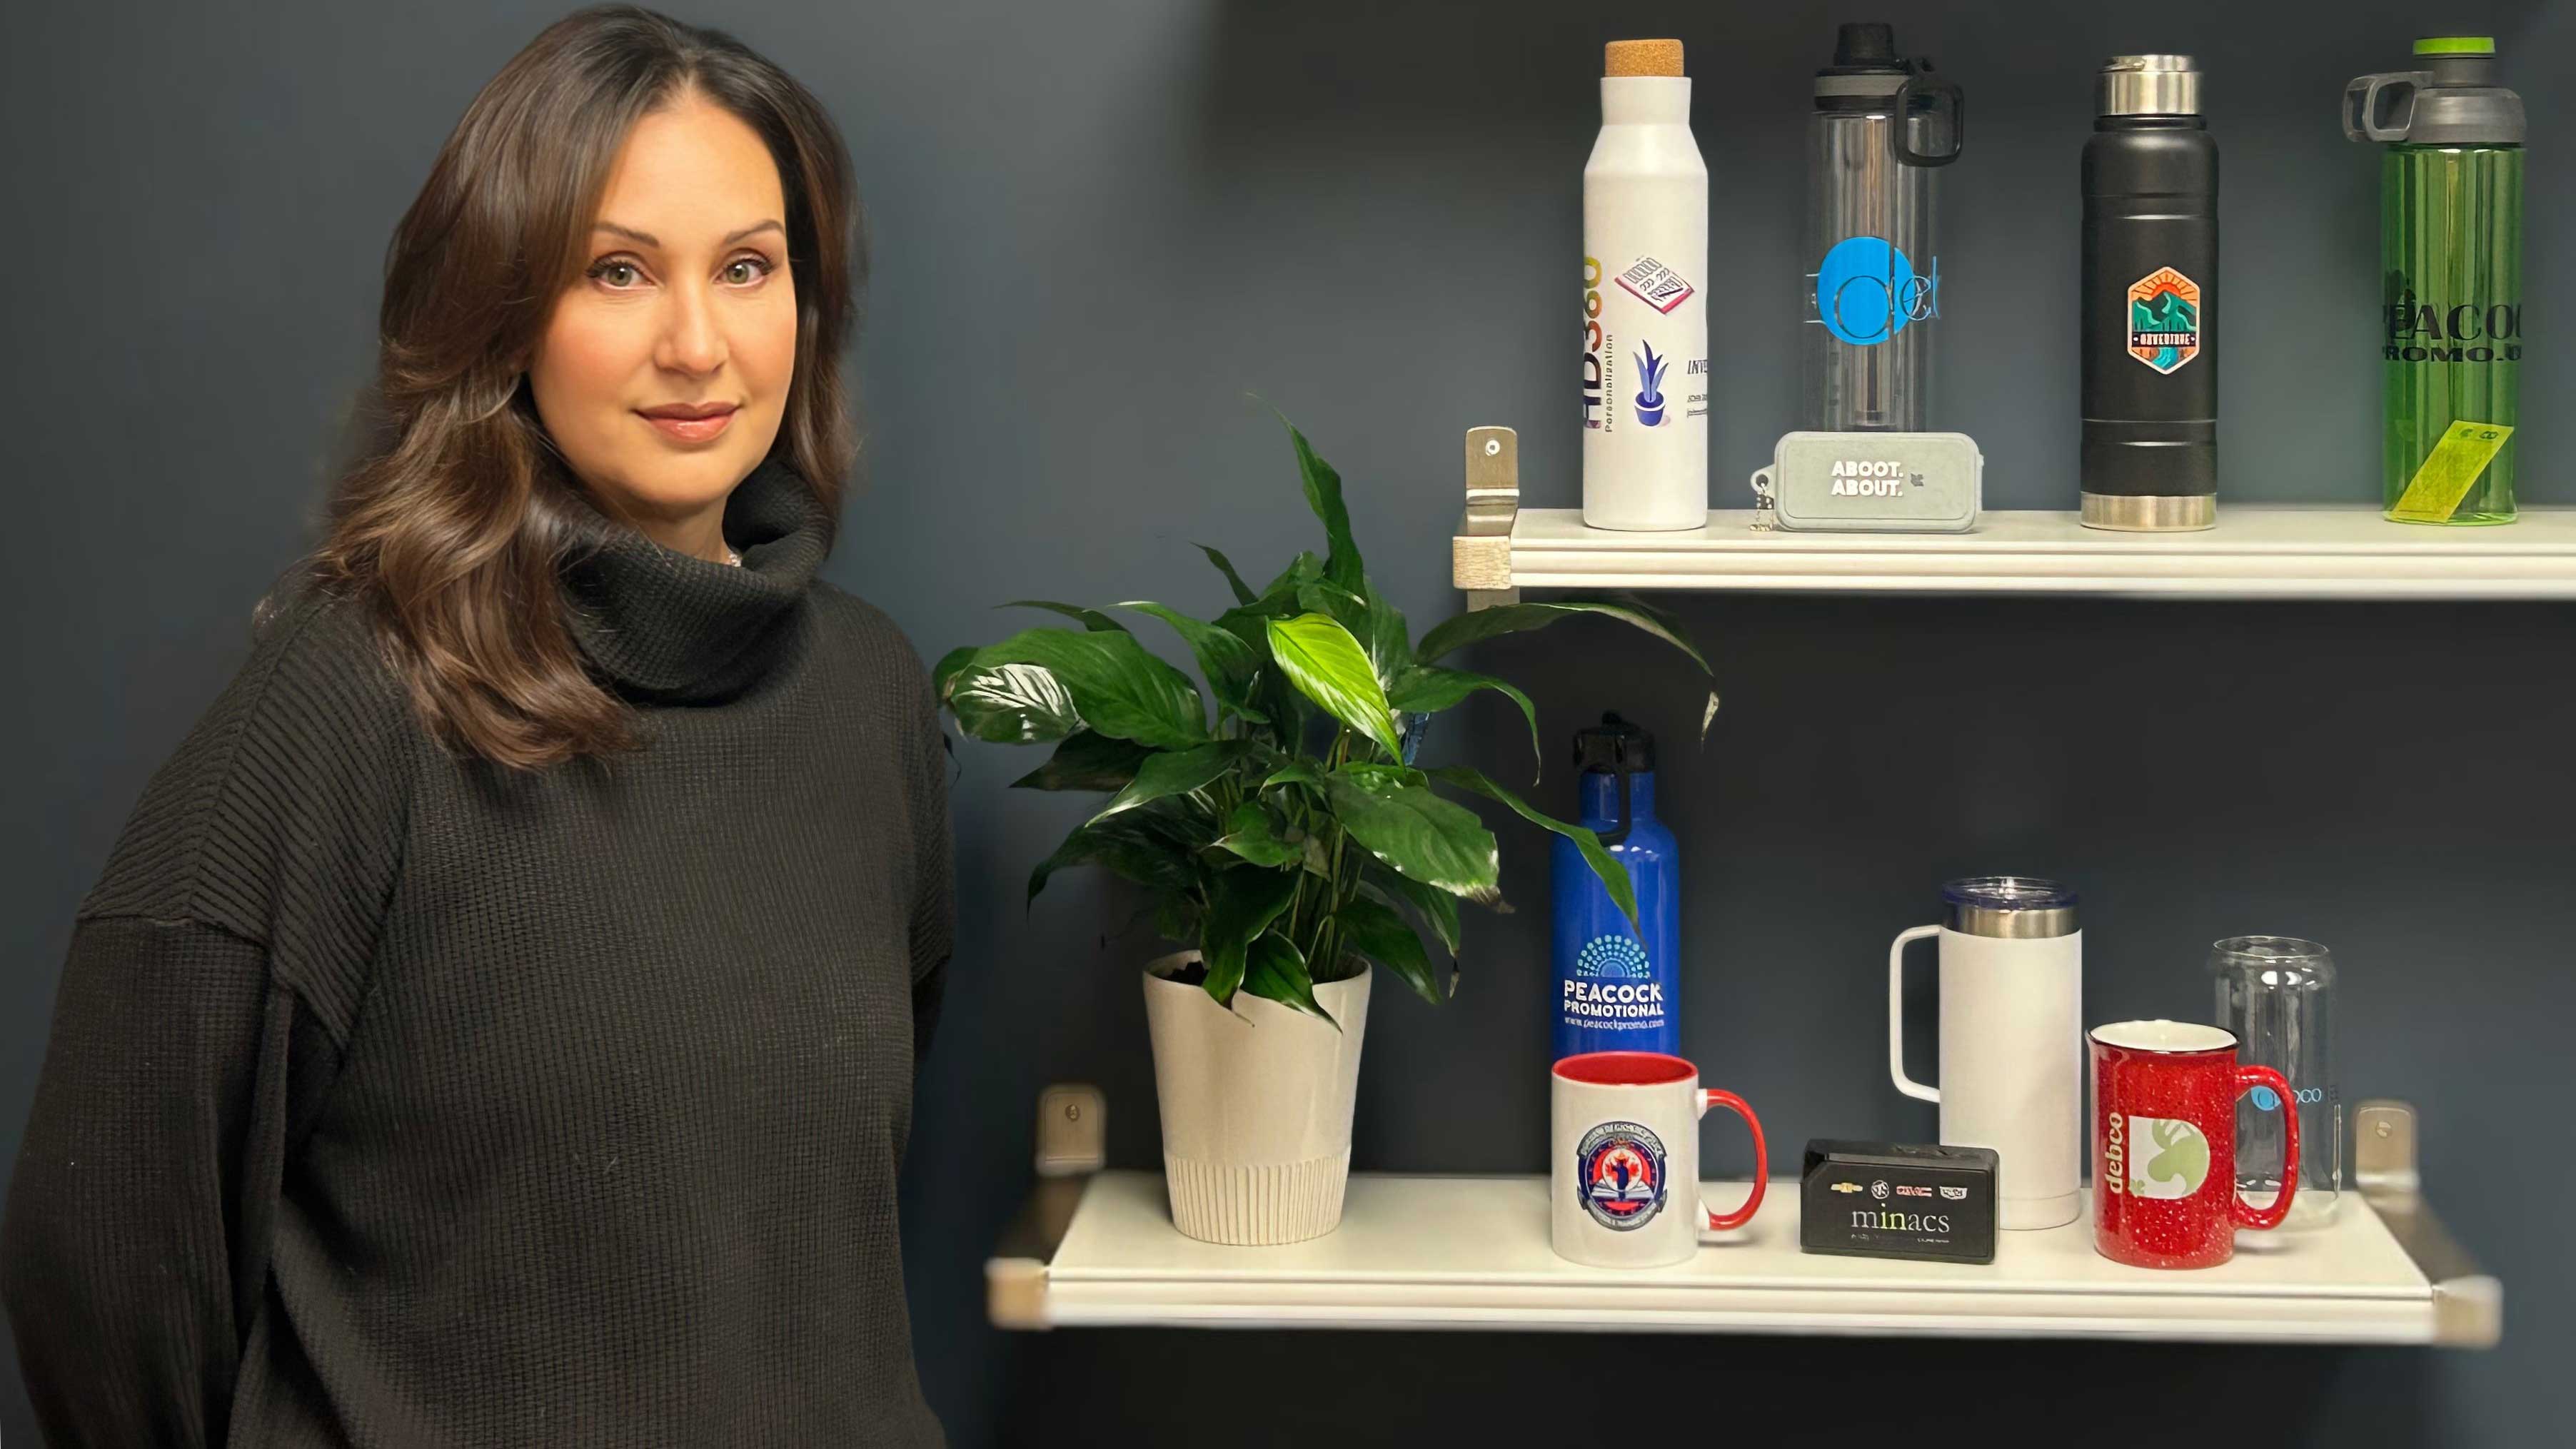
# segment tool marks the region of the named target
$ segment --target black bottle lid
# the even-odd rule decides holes
[[[1896,55],[1891,24],[1886,23],[1844,23],[1839,26],[1834,59],[1826,74],[1904,73],[1906,66]]]
[[[1655,769],[1655,749],[1653,736],[1641,727],[1624,720],[1617,712],[1605,712],[1600,725],[1581,728],[1574,735],[1574,758],[1579,773],[1618,773],[1651,772]]]

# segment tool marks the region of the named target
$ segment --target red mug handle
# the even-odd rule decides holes
[[[1704,1198],[1700,1204],[1708,1231],[1723,1231],[1738,1228],[1751,1220],[1763,1199],[1767,1186],[1767,1154],[1762,1126],[1753,1110],[1742,1098],[1724,1090],[1706,1089],[1700,1095],[1699,1111],[1702,1116],[1712,1107],[1725,1107],[1743,1118],[1750,1130],[1755,1153],[1756,1177],[1748,1196],[1738,1209],[1726,1214],[1719,1214],[1708,1208]]]
[[[2237,1094],[2259,1087],[2267,1087],[2277,1095],[2284,1120],[2284,1141],[2280,1191],[2270,1208],[2254,1209],[2231,1186],[2230,1217],[2240,1227],[2259,1230],[2277,1228],[2286,1218],[2298,1187],[2300,1155],[2299,1114],[2295,1100],[2283,1075],[2272,1068],[2245,1064],[2237,1069],[2235,1083]]]

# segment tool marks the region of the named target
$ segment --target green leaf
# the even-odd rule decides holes
[[[1083,729],[1065,738],[1045,765],[1013,782],[1011,787],[1046,790],[1116,791],[1125,788],[1146,758],[1155,752],[1130,741],[1111,738]]]
[[[1456,897],[1406,877],[1373,860],[1366,865],[1362,878],[1367,886],[1381,892],[1392,902],[1399,901],[1410,906],[1427,921],[1446,949],[1454,956],[1458,953],[1461,938],[1460,915]]]
[[[932,669],[932,679],[936,695],[943,703],[947,700],[952,680],[973,658],[980,646],[969,646],[955,648],[942,656]]]
[[[1300,877],[1296,872],[1259,869],[1237,869],[1216,873],[1208,885],[1209,904],[1202,924],[1200,947],[1207,974],[1205,989],[1220,1004],[1230,1006],[1234,992],[1245,978],[1247,947],[1293,902]]]
[[[1208,739],[1203,700],[1189,677],[1151,654],[1129,633],[1118,631],[1080,633],[1048,628],[1029,630],[979,651],[951,698],[963,697],[971,678],[1017,665],[1038,665],[1054,677],[1078,714],[1071,725],[1161,748],[1185,748]]]
[[[1321,579],[1299,587],[1298,601],[1305,610],[1331,615],[1360,641],[1383,688],[1400,672],[1413,665],[1412,646],[1408,627],[1402,613],[1371,588],[1357,594]]]
[[[1272,658],[1297,689],[1345,724],[1378,744],[1392,758],[1400,753],[1385,695],[1363,649],[1349,631],[1327,614],[1311,613],[1284,620],[1269,620],[1267,627]]]
[[[1226,741],[1177,752],[1152,754],[1138,769],[1133,780],[1087,823],[1094,824],[1160,799],[1198,790],[1234,767],[1247,751],[1245,741]]]
[[[1196,887],[1198,879],[1187,858],[1192,846],[1184,829],[1175,821],[1153,818],[1143,810],[1077,829],[1050,856],[1032,871],[1026,897],[1032,903],[1054,872],[1077,865],[1098,864],[1135,883],[1164,892],[1185,892]]]
[[[1322,564],[1311,551],[1301,551],[1261,592],[1253,602],[1242,607],[1262,610],[1281,598],[1293,601],[1299,588],[1324,576]]]
[[[1580,614],[1596,614],[1625,622],[1659,638],[1683,652],[1706,673],[1712,672],[1706,659],[1682,635],[1676,620],[1640,600],[1622,598],[1597,600],[1566,599],[1506,605],[1467,612],[1442,623],[1425,635],[1417,652],[1420,662],[1430,664],[1465,645],[1501,635],[1543,628],[1562,618]]]
[[[1325,788],[1324,774],[1313,761],[1298,756],[1289,760],[1264,779],[1261,788],[1267,790],[1283,784],[1294,784],[1308,787],[1320,793]]]
[[[949,709],[967,735],[992,742],[1017,744],[1062,739],[1086,725],[1073,694],[1053,671],[1039,664],[1026,662],[987,664],[970,662],[950,675],[945,691]]]
[[[1196,902],[1186,895],[1178,893],[1165,893],[1158,896],[1155,907],[1156,930],[1165,940],[1180,944],[1197,940],[1200,913]]]
[[[1124,626],[1106,614],[1089,608],[1055,601],[1026,599],[1013,601],[996,607],[1005,608],[1032,608],[1050,611],[1081,621],[1090,632],[1125,632]]]
[[[1292,942],[1274,932],[1257,937],[1249,946],[1242,989],[1255,996],[1264,997],[1307,1012],[1340,1029],[1338,1024],[1315,997],[1307,961]]]
[[[1534,758],[1534,781],[1536,762],[1541,752],[1534,704],[1524,692],[1504,680],[1488,675],[1436,666],[1418,665],[1403,669],[1389,689],[1389,704],[1396,710],[1408,713],[1429,713],[1451,708],[1476,690],[1491,690],[1505,694],[1521,708],[1529,727]]]
[[[1306,854],[1304,843],[1284,838],[1268,809],[1255,800],[1245,800],[1227,816],[1224,834],[1215,842],[1216,846],[1256,865],[1275,868],[1303,864]]]
[[[1257,596],[1241,577],[1225,554],[1210,545],[1195,544],[1223,574],[1238,604],[1250,604]]]
[[[1562,598],[1542,603],[1523,603],[1470,611],[1436,626],[1423,638],[1416,654],[1419,662],[1428,666],[1465,645],[1504,634],[1539,629],[1574,614],[1596,614],[1625,622],[1671,644],[1692,660],[1705,674],[1714,676],[1709,662],[1683,634],[1677,620],[1641,600],[1626,596],[1602,599]],[[1704,742],[1719,707],[1719,697],[1713,689],[1706,697],[1699,733]]]
[[[1268,723],[1268,716],[1253,706],[1250,700],[1265,661],[1260,652],[1236,634],[1214,624],[1202,621],[1152,601],[1125,601],[1116,606],[1149,614],[1170,625],[1190,648],[1221,706],[1256,723]]]
[[[1427,788],[1430,778],[1419,769],[1401,764],[1384,762],[1354,761],[1341,767],[1340,774],[1374,792],[1383,793],[1401,788]]]
[[[1588,828],[1559,821],[1534,809],[1511,792],[1493,783],[1480,772],[1468,767],[1449,767],[1430,772],[1434,778],[1503,803],[1523,818],[1570,840],[1606,889],[1631,926],[1642,937],[1632,882],[1623,865],[1602,846],[1596,834]]]
[[[1416,785],[1397,784],[1390,778],[1337,770],[1326,778],[1331,808],[1350,838],[1394,870],[1418,882],[1485,904],[1498,900],[1499,863],[1495,840],[1473,813]]]
[[[1427,1001],[1437,1005],[1454,993],[1456,976],[1453,968],[1445,987],[1414,929],[1396,911],[1362,895],[1348,901],[1333,914],[1344,946],[1393,971]]]
[[[1280,421],[1287,427],[1298,460],[1302,483],[1309,506],[1323,525],[1329,548],[1322,576],[1356,595],[1363,590],[1364,564],[1354,541],[1339,474],[1313,451],[1307,439],[1281,414]]]

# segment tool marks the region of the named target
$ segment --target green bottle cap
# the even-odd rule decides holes
[[[2424,37],[2414,42],[2413,53],[2418,56],[2439,55],[2491,55],[2495,53],[2494,38],[2483,36]]]

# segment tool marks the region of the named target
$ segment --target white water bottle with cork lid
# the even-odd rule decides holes
[[[1584,172],[1583,519],[1592,528],[1644,531],[1693,529],[1705,526],[1708,501],[1707,238],[1708,188],[1706,167],[1689,128],[1690,87],[1679,40],[1610,41],[1602,81],[1603,125]]]

